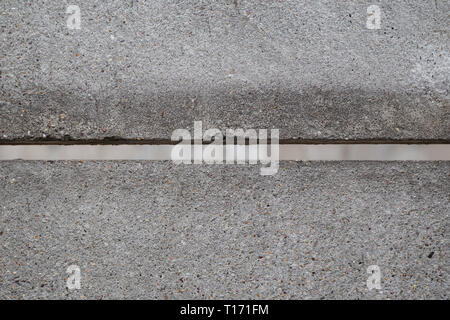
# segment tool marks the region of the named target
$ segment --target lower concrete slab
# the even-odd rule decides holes
[[[279,172],[273,176],[260,176],[258,166],[216,165],[176,165],[170,162],[45,162],[8,161],[0,163],[0,299],[40,298],[97,299],[128,298],[145,299],[305,299],[309,298],[378,299],[448,299],[449,180],[450,162],[281,162]],[[377,264],[381,273],[381,289],[367,289],[368,267]],[[66,285],[69,265],[80,267],[81,288],[70,290]]]

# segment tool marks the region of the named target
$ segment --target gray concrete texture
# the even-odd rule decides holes
[[[202,120],[205,128],[279,128],[283,139],[450,139],[449,94],[449,76],[450,72],[448,14],[450,6],[448,1],[386,0],[375,2],[381,9],[381,30],[366,29],[367,9],[374,1],[245,1],[239,0],[217,1],[122,1],[63,1],[59,0],[29,1],[1,0],[0,5],[0,138],[4,140],[45,138],[100,139],[107,137],[154,139],[169,139],[174,128],[192,128],[194,120]],[[69,4],[79,5],[81,12],[81,30],[68,30],[66,9]]]
[[[122,298],[179,299],[236,298],[253,299],[335,298],[350,299],[449,299],[449,162],[282,162],[279,174],[269,177],[260,177],[258,166],[213,166],[175,165],[169,162],[28,162],[1,162],[0,169],[0,298],[12,299],[35,298],[103,299]],[[73,263],[81,268],[81,289],[71,291],[66,288],[66,268]],[[378,265],[381,270],[381,290],[367,290],[366,281],[369,276],[366,272],[369,265]]]

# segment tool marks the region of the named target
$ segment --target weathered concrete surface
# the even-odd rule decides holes
[[[449,247],[449,162],[402,163],[390,162],[301,163],[297,162],[283,162],[279,173],[271,177],[261,177],[257,166],[177,166],[169,162],[0,162],[0,298],[104,298],[194,298],[273,298],[277,299],[310,298],[448,299]],[[66,268],[73,264],[79,265],[82,271],[82,290],[68,291],[65,287]],[[375,264],[382,269],[382,290],[369,292],[366,286],[367,266]]]
[[[74,139],[101,139],[105,137],[168,139],[175,128],[191,128],[194,120],[202,120],[206,127],[280,128],[282,138],[329,139],[449,139],[449,81],[450,67],[447,14],[450,8],[448,1],[385,0],[376,2],[382,9],[381,30],[366,29],[367,7],[373,2],[361,1],[253,1],[232,0],[216,2],[194,0],[182,1],[76,1],[81,10],[81,30],[69,30],[66,25],[68,4],[76,3],[60,0],[28,1],[2,0],[0,4],[0,127],[1,139],[61,138],[66,135]]]

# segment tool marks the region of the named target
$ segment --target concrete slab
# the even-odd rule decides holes
[[[160,299],[192,298],[265,299],[333,298],[354,299],[448,299],[449,186],[450,163],[443,162],[282,162],[279,173],[269,177],[260,176],[258,166],[211,166],[177,165],[167,162],[0,162],[0,299],[38,298],[109,299],[113,298]],[[67,267],[75,264],[81,268],[81,290],[66,289]],[[381,272],[381,290],[369,290],[366,284],[369,265],[378,265]]]
[[[380,30],[367,29],[369,1],[256,1],[228,0],[220,3],[194,0],[182,1],[75,1],[80,9],[81,25],[79,30],[68,29],[66,9],[72,2],[58,0],[26,1],[3,0],[0,4],[0,113],[0,138],[4,140],[61,139],[100,139],[111,137],[130,139],[169,139],[173,129],[192,128],[194,120],[203,121],[205,128],[280,128],[281,139],[449,139],[449,82],[450,66],[447,17],[450,5],[444,1],[376,1],[380,9]]]

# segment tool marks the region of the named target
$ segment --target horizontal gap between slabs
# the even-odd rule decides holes
[[[308,161],[437,161],[450,161],[450,144],[279,144],[279,160]],[[141,144],[137,145],[0,145],[0,160],[30,160],[53,161],[84,160],[173,160],[171,156],[174,145],[146,145]],[[238,146],[228,145],[222,149],[225,156],[227,148],[234,147],[241,156],[245,155],[248,161],[249,149],[255,145]],[[203,152],[209,152],[206,145],[202,145]],[[191,155],[198,154],[198,149],[194,151],[193,145]],[[259,145],[267,148],[270,155],[271,146]]]

